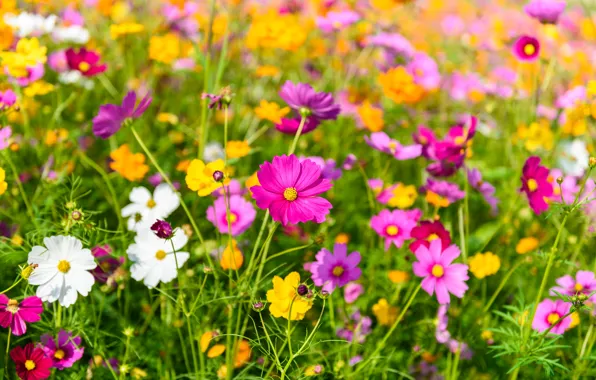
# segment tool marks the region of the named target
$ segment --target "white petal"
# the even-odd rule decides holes
[[[122,217],[126,217],[136,215],[134,214],[141,213],[146,207],[146,205],[139,204],[135,203],[132,203],[122,208],[121,213]]]
[[[181,249],[186,245],[188,241],[188,237],[181,228],[176,228],[174,231],[174,235],[172,238],[172,242],[167,242],[170,246],[169,250],[167,251],[171,252],[172,251],[171,247],[172,243],[176,251],[180,250]]]
[[[148,189],[144,187],[135,187],[137,188],[133,188],[129,196],[130,201],[137,204],[144,205],[150,200],[152,196]]]
[[[33,272],[30,276],[28,280],[29,284],[34,285],[42,285],[47,283],[53,279],[59,272],[57,268],[58,263],[57,262],[48,262],[40,264]]]
[[[51,280],[41,285],[37,288],[36,295],[44,301],[50,302],[55,302],[59,297],[61,293],[64,286],[64,276],[60,273],[54,276]]]
[[[175,259],[173,253],[172,255],[168,255],[165,259],[161,261],[160,265],[161,269],[161,280],[163,283],[167,283],[173,280],[177,275],[176,264]],[[180,260],[178,265],[181,265]]]
[[[65,282],[67,287],[71,287],[83,296],[87,296],[91,290],[95,282],[94,278],[92,274],[84,270],[75,270],[71,269],[65,276]]]
[[[39,264],[44,262],[48,260],[49,256],[49,253],[47,253],[47,248],[42,246],[34,246],[31,250],[28,255],[28,264]]]
[[[148,288],[152,288],[158,285],[162,275],[163,266],[157,265],[153,265],[148,272],[144,279],[144,283]]]
[[[97,265],[93,256],[89,249],[83,249],[75,256],[71,258],[70,262],[73,269],[90,270],[94,269]]]
[[[67,308],[75,303],[77,299],[78,294],[74,287],[70,286],[66,286],[62,288],[62,292],[60,294],[59,301],[60,305]]]

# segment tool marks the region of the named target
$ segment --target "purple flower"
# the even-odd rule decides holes
[[[301,115],[311,116],[317,120],[335,120],[340,112],[340,106],[334,102],[333,96],[329,93],[317,92],[308,84],[301,83],[295,84],[290,81],[286,81],[279,93],[280,97],[293,109]]]
[[[489,183],[482,180],[482,176],[478,169],[468,169],[467,171],[468,181],[471,186],[478,191],[479,191],[486,201],[491,207],[491,211],[494,216],[498,213],[498,204],[499,200],[494,196],[496,190],[494,186]]]
[[[322,170],[321,174],[321,178],[326,179],[332,180],[336,180],[340,178],[342,174],[342,170],[336,167],[336,161],[332,159],[325,160],[324,158],[317,156],[313,156],[309,157],[299,157],[300,163],[307,159],[312,161],[318,165]]]
[[[60,330],[57,339],[55,339],[47,333],[40,337],[42,348],[47,357],[51,358],[53,362],[53,367],[61,370],[72,367],[72,365],[82,357],[84,350],[81,346],[81,339],[79,336],[73,337],[71,332]]]
[[[419,157],[422,153],[422,145],[416,144],[408,146],[402,146],[397,140],[391,139],[385,132],[375,132],[377,133],[372,133],[370,137],[364,136],[366,143],[374,149],[391,155],[398,160],[406,160]]]
[[[457,184],[452,183],[445,181],[435,180],[428,178],[426,185],[421,188],[421,192],[431,191],[436,194],[442,197],[447,199],[451,203],[455,202],[465,197],[465,192],[461,190]]]
[[[346,302],[346,303],[350,304],[354,302],[358,299],[358,297],[364,293],[364,289],[363,285],[353,282],[349,282],[344,288],[344,298]]]
[[[362,356],[361,355],[357,355],[352,357],[349,359],[349,365],[352,366],[353,366],[357,364],[363,360]]]
[[[351,170],[356,162],[357,162],[357,157],[353,154],[349,153],[343,162],[342,165],[342,169],[345,170]]]
[[[162,239],[168,239],[172,237],[173,235],[173,230],[171,224],[164,220],[159,220],[159,218],[156,222],[151,225],[150,230],[154,231],[155,235]]]
[[[332,11],[328,12],[324,17],[318,16],[316,20],[317,27],[324,32],[329,33],[337,30],[341,30],[351,25],[360,20],[360,15],[353,11],[348,10],[338,12]]]
[[[151,185],[155,187],[159,185],[163,180],[163,179],[160,173],[158,172],[149,177],[148,180],[148,181]]]
[[[533,61],[538,58],[540,51],[540,45],[539,41],[535,38],[530,36],[523,35],[517,39],[513,46],[513,53],[519,60],[524,61]]]
[[[439,306],[437,313],[437,317],[438,323],[435,332],[435,336],[438,343],[444,344],[448,342],[451,337],[450,333],[447,329],[448,325],[448,317],[447,313],[449,305],[445,304]]]
[[[107,245],[93,247],[91,251],[98,264],[95,269],[90,272],[98,282],[112,287],[116,287],[116,282],[114,278],[114,275],[118,269],[125,263],[125,257],[116,258],[111,256],[112,250],[110,246],[106,244]]]
[[[366,316],[362,316],[359,311],[355,311],[348,319],[344,321],[344,327],[337,329],[336,334],[339,338],[347,340],[349,342],[356,342],[361,344],[365,342],[365,337],[372,332],[372,328],[371,330],[372,321],[370,317]]]
[[[316,286],[323,286],[322,290],[327,291],[331,293],[335,288],[344,286],[351,281],[355,281],[359,279],[361,275],[361,271],[358,267],[361,257],[359,252],[353,252],[347,255],[347,245],[343,244],[335,244],[333,253],[324,248],[319,251],[316,256],[316,261],[311,265],[310,270],[312,274],[312,278]]]
[[[556,24],[560,16],[565,9],[566,5],[566,1],[562,0],[532,0],[524,7],[524,11],[530,16],[538,20],[542,23],[549,24]]]
[[[153,100],[148,93],[140,102],[139,105],[135,108],[137,96],[134,91],[129,91],[123,100],[121,105],[111,104],[107,104],[100,106],[98,114],[93,120],[93,133],[100,138],[106,139],[116,133],[127,119],[132,119],[140,117],[146,110]]]
[[[301,119],[300,117],[291,119],[285,118],[281,118],[281,123],[275,125],[275,128],[279,131],[285,134],[295,135],[299,127]],[[320,122],[313,118],[307,118],[303,127],[302,134],[305,134],[310,132],[317,128]]]
[[[410,57],[414,54],[415,50],[413,46],[406,38],[399,34],[395,33],[380,33],[372,37],[367,38],[367,45],[372,46],[376,46],[385,48],[390,54],[394,59],[396,55],[400,55],[406,58]]]

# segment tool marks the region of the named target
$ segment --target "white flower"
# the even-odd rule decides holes
[[[558,161],[558,164],[564,173],[573,176],[581,176],[588,167],[589,165],[589,153],[586,147],[586,144],[583,140],[577,139],[570,142],[564,142],[560,144],[561,150],[560,157]]]
[[[221,144],[217,142],[211,142],[206,145],[204,151],[203,158],[205,162],[212,162],[218,159],[223,159],[224,157],[224,152],[223,148]]]
[[[140,230],[135,238],[135,243],[130,245],[127,250],[128,257],[134,263],[131,268],[131,277],[138,281],[143,280],[144,284],[149,288],[157,286],[159,282],[167,283],[173,280],[177,275],[177,269],[183,266],[190,256],[188,252],[178,251],[187,244],[188,238],[181,229],[177,228],[173,232],[174,235],[171,240],[160,239],[149,229]]]
[[[21,38],[31,36],[38,36],[52,32],[55,26],[57,19],[57,15],[51,15],[46,18],[40,15],[24,12],[23,12],[18,15],[10,14],[6,14],[4,17],[4,22],[8,25],[17,30],[17,36]]]
[[[58,78],[61,83],[70,84],[75,84],[86,89],[91,90],[94,86],[94,82],[88,78],[84,77],[82,73],[76,70],[73,70],[60,73]]]
[[[155,188],[153,195],[144,187],[137,187],[132,189],[129,198],[132,203],[124,207],[121,212],[123,217],[130,217],[128,220],[128,230],[137,231],[144,229],[148,229],[157,219],[165,219],[179,207],[180,203],[178,196],[170,187],[167,183],[162,183]]]
[[[44,238],[44,246],[34,246],[28,256],[28,264],[34,264],[38,265],[31,275],[28,280],[31,285],[39,285],[35,294],[44,301],[52,303],[58,300],[61,306],[68,307],[76,302],[79,293],[83,296],[87,296],[95,281],[93,275],[88,271],[94,269],[97,265],[90,250],[84,249],[81,241],[74,237],[63,235]]]
[[[70,42],[80,44],[84,44],[88,42],[90,37],[89,31],[85,28],[81,26],[77,25],[72,25],[70,26],[63,26],[55,28],[53,32],[52,36],[55,42]]]

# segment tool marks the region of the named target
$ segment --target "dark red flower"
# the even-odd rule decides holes
[[[422,245],[428,248],[432,240],[439,238],[442,242],[442,246],[446,247],[450,245],[451,243],[450,233],[445,228],[440,221],[422,221],[419,226],[417,226],[412,229],[410,234],[412,238],[416,240],[409,245],[409,249],[414,253]]]
[[[67,59],[67,63],[70,69],[81,72],[84,76],[89,77],[105,72],[107,67],[105,64],[99,64],[100,56],[98,53],[88,50],[85,48],[81,48],[77,51],[71,48],[68,48],[65,53]]]
[[[17,375],[23,380],[40,380],[47,379],[51,374],[50,369],[53,363],[51,359],[46,357],[43,349],[34,347],[36,346],[32,342],[23,347],[15,347],[10,353],[11,358],[15,362]]]

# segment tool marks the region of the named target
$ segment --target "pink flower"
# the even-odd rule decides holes
[[[317,27],[324,32],[328,33],[332,32],[336,30],[341,30],[347,27],[360,20],[360,15],[353,11],[347,10],[338,12],[332,11],[328,12],[324,17],[318,16],[316,20]]]
[[[549,299],[545,299],[539,304],[531,327],[538,332],[542,332],[548,329],[562,317],[569,313],[572,304],[559,300],[553,301]],[[562,320],[554,327],[550,330],[551,333],[560,335],[564,333],[571,323],[571,317],[568,316]]]
[[[298,117],[292,119],[282,118],[280,123],[275,125],[275,128],[279,131],[285,134],[295,135],[299,127],[301,119],[302,118]],[[317,128],[319,124],[319,121],[313,118],[307,118],[303,127],[302,134],[305,134],[310,132]]]
[[[239,195],[233,195],[229,197],[231,233],[233,237],[241,234],[247,230],[252,224],[256,216],[256,212],[252,204]],[[228,222],[225,197],[219,197],[215,200],[214,204],[207,209],[207,219],[218,229],[221,234],[228,234]]]
[[[0,129],[0,150],[3,150],[10,146],[10,142],[9,140],[12,134],[12,130],[10,126],[6,126]]]
[[[398,248],[402,247],[405,241],[411,238],[411,231],[416,226],[421,214],[420,210],[416,209],[408,211],[398,210],[391,211],[384,208],[379,214],[372,217],[369,225],[382,237],[385,239],[385,250],[388,251],[392,243]]]
[[[556,24],[560,16],[565,9],[566,5],[566,1],[562,0],[533,0],[524,7],[524,11],[530,16],[538,20],[543,23],[550,24]]]
[[[533,61],[538,58],[540,51],[540,43],[536,38],[529,36],[524,35],[517,39],[513,46],[513,53],[519,60],[524,61]]]
[[[54,368],[61,370],[72,367],[74,363],[81,359],[85,350],[81,345],[82,340],[80,336],[73,337],[71,332],[60,330],[56,339],[52,336],[48,334],[45,334],[40,337],[42,348],[48,358],[51,358]]]
[[[521,179],[522,183],[521,191],[525,192],[528,198],[531,207],[536,214],[539,214],[548,209],[549,205],[546,200],[553,194],[553,185],[548,181],[549,173],[549,169],[543,166],[540,166],[540,158],[536,156],[533,156],[528,158],[524,165]]]
[[[571,204],[574,202],[577,192],[579,192],[580,188],[576,177],[570,175],[566,176],[562,174],[564,173],[559,169],[552,169],[548,176],[555,180],[559,177],[563,179],[562,183],[560,185],[557,183],[553,183],[553,193],[550,198],[553,202],[562,202],[566,204]]]
[[[285,226],[289,223],[295,224],[302,222],[314,221],[320,223],[324,222],[329,211],[332,207],[331,203],[318,195],[330,189],[333,185],[329,180],[321,178],[321,168],[315,163],[307,159],[302,162],[294,155],[284,155],[274,157],[272,162],[266,162],[261,165],[257,175],[261,185],[251,187],[252,196],[256,201],[257,206],[262,209],[269,209],[273,220],[280,222]]]
[[[595,274],[590,271],[579,271],[576,273],[575,280],[571,275],[566,275],[557,279],[556,282],[558,286],[551,288],[550,293],[552,296],[556,296],[556,292],[563,295],[572,296],[578,294],[583,294],[587,296],[596,290],[596,283]],[[596,301],[596,294],[589,298],[592,302]]]
[[[461,299],[468,288],[465,282],[469,278],[468,273],[468,266],[463,264],[453,264],[452,262],[460,255],[460,251],[456,245],[451,245],[443,251],[440,238],[431,241],[428,248],[423,245],[419,246],[415,254],[418,261],[413,264],[413,271],[416,276],[424,278],[421,285],[422,289],[432,296],[435,291],[439,304],[448,304],[450,301],[450,293]]]
[[[27,331],[26,323],[31,323],[38,322],[41,318],[40,316],[43,311],[43,305],[41,299],[35,296],[27,297],[23,301],[19,302],[13,299],[9,299],[6,295],[0,293],[0,326],[6,328],[10,328],[15,336],[21,336]]]
[[[106,64],[100,64],[100,55],[96,52],[85,48],[81,48],[77,51],[72,48],[68,48],[65,53],[68,65],[71,70],[76,70],[82,73],[83,76],[88,77],[94,76],[99,74],[105,72],[107,68]]]
[[[349,282],[344,288],[344,298],[346,302],[346,303],[350,304],[354,302],[358,299],[358,297],[364,293],[364,286],[358,283],[354,282]]]
[[[397,140],[391,139],[385,132],[375,132],[377,133],[372,133],[370,137],[364,136],[366,143],[373,148],[380,151],[391,155],[398,160],[406,160],[419,157],[422,153],[422,145],[416,144],[408,146],[402,146]]]

